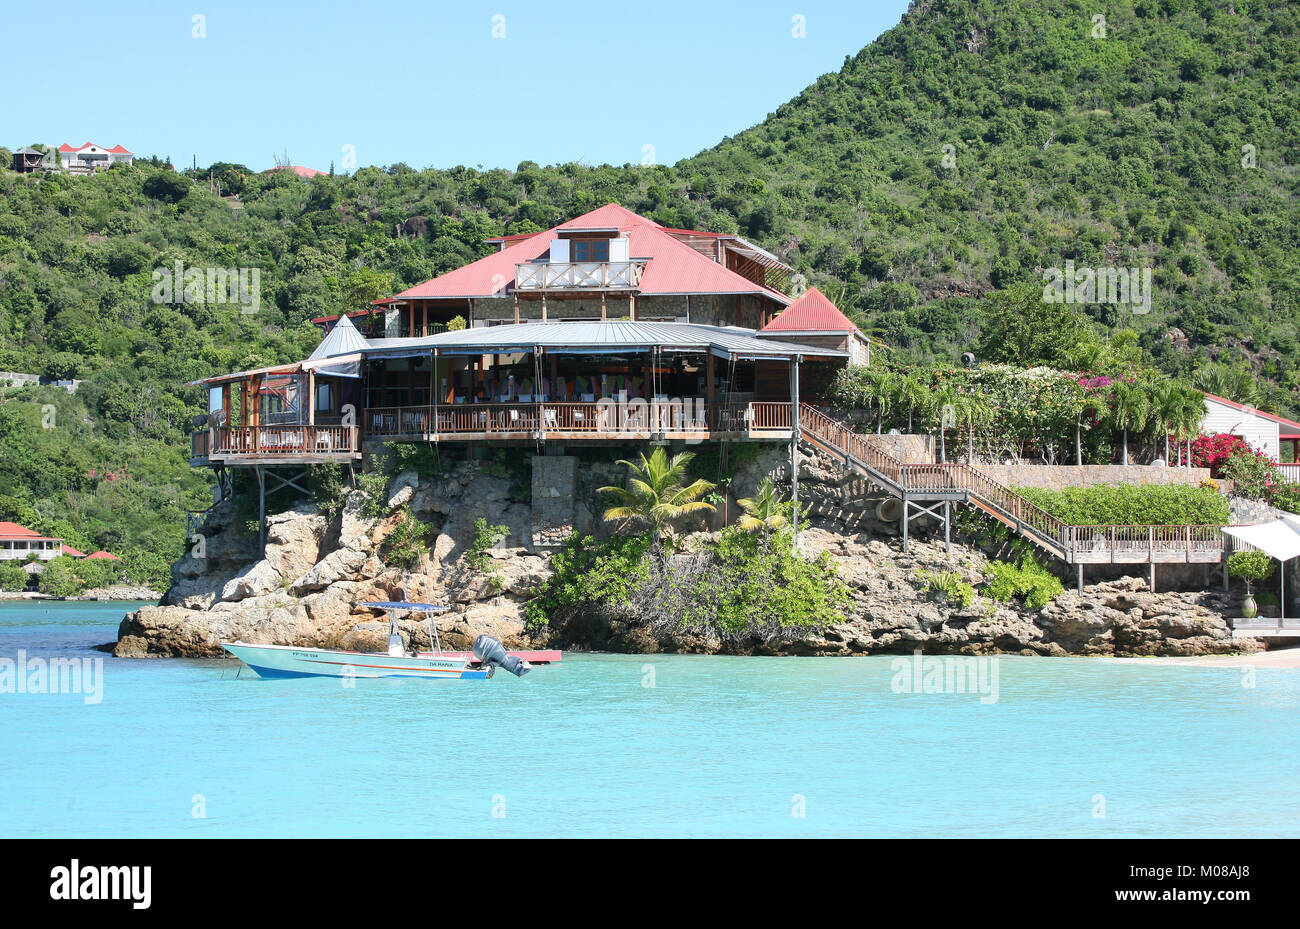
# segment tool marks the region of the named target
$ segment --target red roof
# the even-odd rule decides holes
[[[1300,423],[1292,420],[1232,401],[1222,397],[1205,392],[1207,398],[1236,409],[1250,413],[1273,421],[1284,427],[1288,427],[1286,431],[1281,431],[1281,437],[1289,438],[1300,437]]]
[[[11,522],[0,521],[0,538],[13,540],[14,539],[49,541],[61,541],[51,537],[45,537],[36,532],[18,524]]]
[[[658,224],[613,202],[562,224],[513,243],[498,252],[420,284],[396,295],[394,299],[483,297],[505,293],[515,280],[515,265],[545,258],[552,242],[563,231],[591,228],[619,228],[628,230],[631,258],[648,260],[641,279],[639,293],[645,296],[679,294],[756,294],[768,297],[783,304],[789,301],[784,295],[755,283],[724,267],[679,240]]]
[[[791,304],[763,328],[762,332],[857,332],[857,327],[823,294],[816,288],[812,287]]]
[[[293,172],[300,177],[307,179],[326,174],[326,172],[303,166],[278,166],[268,170],[272,171],[283,170],[288,170]]]
[[[66,544],[62,544],[62,554],[75,557],[86,557],[85,554]]]
[[[58,151],[70,153],[79,151],[95,144],[91,142],[87,142],[79,147],[73,147],[65,143],[59,146]],[[105,151],[121,154],[133,154],[119,144],[111,148],[106,148]]]
[[[99,550],[85,557],[89,560],[95,559],[100,560],[107,560],[120,561],[121,559],[117,556],[103,550]]]

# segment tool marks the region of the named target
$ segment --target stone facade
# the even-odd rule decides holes
[[[535,550],[558,549],[575,528],[575,505],[578,481],[578,459],[570,456],[534,456],[532,471],[532,545]]]
[[[1195,486],[1210,478],[1210,470],[1203,468],[1152,467],[1145,465],[1041,465],[1031,464],[1009,465],[981,465],[978,469],[998,482],[1008,486],[1020,486],[1054,490],[1059,490],[1081,486],[1127,484],[1157,484],[1164,485],[1185,484]]]

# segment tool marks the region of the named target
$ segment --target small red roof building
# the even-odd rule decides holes
[[[106,560],[121,561],[119,557],[104,550],[100,550],[86,556],[87,560]]]

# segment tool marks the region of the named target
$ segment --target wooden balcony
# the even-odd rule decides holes
[[[791,437],[792,407],[788,402],[757,402],[738,404],[717,404],[711,411],[703,400],[689,398],[685,400],[656,400],[506,403],[392,407],[371,409],[365,413],[365,437],[375,439],[400,439],[426,441],[517,440],[625,440],[725,438],[787,440]]]
[[[259,426],[216,427],[205,431],[192,433],[191,464],[198,466],[213,464],[299,463],[350,462],[360,458],[360,430],[356,426],[279,424]]]
[[[628,260],[604,262],[530,262],[517,264],[515,286],[516,291],[538,292],[549,291],[584,291],[613,290],[632,291],[638,289],[645,262]]]

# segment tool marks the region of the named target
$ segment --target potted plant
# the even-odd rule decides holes
[[[1274,570],[1274,564],[1272,558],[1262,551],[1255,550],[1235,551],[1227,557],[1227,572],[1232,576],[1241,578],[1245,582],[1247,591],[1242,606],[1242,618],[1255,618],[1258,614],[1258,607],[1252,593],[1252,582],[1264,580],[1271,576]]]

